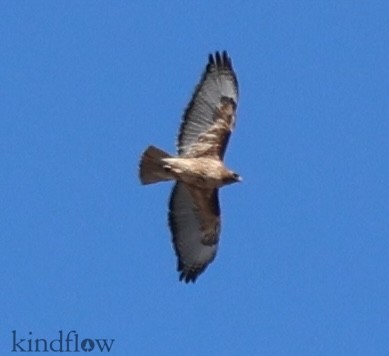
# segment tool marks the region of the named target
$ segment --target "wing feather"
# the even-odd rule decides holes
[[[233,69],[231,59],[225,51],[221,54],[218,52],[209,56],[209,61],[200,81],[184,114],[183,120],[181,124],[178,139],[178,154],[187,157],[196,157],[208,155],[217,156],[222,159],[226,149],[231,132],[235,124],[235,115],[238,98],[238,84],[236,76]]]
[[[177,182],[173,189],[170,200],[169,209],[169,224],[172,234],[173,244],[178,260],[177,269],[180,273],[180,280],[187,282],[194,282],[197,278],[215,258],[217,250],[220,231],[220,211],[217,190],[199,190],[190,188],[181,182]]]

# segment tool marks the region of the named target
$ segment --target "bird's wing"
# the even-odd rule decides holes
[[[220,54],[219,52],[209,56],[209,61],[203,74],[200,82],[197,86],[190,102],[184,114],[183,120],[180,127],[178,138],[178,154],[184,156],[190,157],[209,156],[216,156],[223,159],[228,141],[235,124],[235,115],[238,98],[238,82],[232,66],[231,60],[225,51]]]
[[[187,282],[195,282],[196,279],[214,259],[217,251],[218,243],[220,232],[220,212],[218,196],[218,190],[202,190],[190,188],[182,182],[177,182],[173,189],[170,200],[169,209],[169,224],[172,234],[173,244],[178,260],[177,270],[180,272],[180,280]]]

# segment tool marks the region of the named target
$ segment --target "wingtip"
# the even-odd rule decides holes
[[[230,69],[232,68],[232,63],[231,59],[226,50],[222,50],[224,51],[215,51],[214,53],[210,53],[209,56],[209,66],[212,66],[216,65],[218,67],[226,67]]]
[[[212,64],[216,64],[215,63],[214,57],[212,53],[210,53],[208,57],[209,61],[209,64],[214,65]]]
[[[204,268],[196,269],[185,267],[185,266],[180,259],[177,262],[177,270],[179,273],[179,282],[183,282],[188,284],[189,282],[194,283],[195,283],[198,277],[205,269],[205,266]]]
[[[195,283],[197,279],[198,275],[188,272],[190,273],[181,272],[179,277],[179,281],[184,282],[187,284],[191,282],[191,283]]]
[[[222,58],[220,54],[220,52],[216,51],[215,55],[216,63],[219,67],[220,66],[222,65]]]

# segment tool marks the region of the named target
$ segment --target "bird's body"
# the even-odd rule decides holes
[[[220,210],[218,198],[218,189],[225,185],[241,181],[240,176],[224,166],[223,159],[225,151],[230,135],[235,124],[235,113],[237,105],[238,87],[236,76],[232,68],[231,61],[226,52],[220,53],[216,51],[215,56],[210,55],[208,64],[201,80],[184,115],[178,138],[178,156],[174,157],[152,145],[146,149],[141,158],[139,175],[142,184],[150,184],[165,181],[173,180],[177,182],[172,191],[169,206],[169,224],[172,232],[174,248],[178,257],[178,271],[180,271],[180,280],[190,281],[194,282],[216,255],[220,232]]]
[[[209,157],[190,158],[180,157],[175,157],[173,158],[167,158],[163,159],[164,164],[163,168],[172,173],[173,179],[178,180],[196,188],[203,189],[214,189],[219,188],[226,184],[226,180],[234,174],[225,167],[222,161]]]

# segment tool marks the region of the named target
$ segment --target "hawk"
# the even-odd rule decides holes
[[[231,132],[235,125],[238,96],[238,84],[236,75],[233,69],[231,60],[226,51],[209,56],[209,60],[201,79],[184,114],[180,127],[177,146],[178,156],[173,156],[153,146],[149,146],[142,154],[139,167],[139,176],[142,184],[151,184],[163,181],[176,181],[171,194],[169,206],[168,219],[172,235],[172,240],[178,260],[177,268],[180,281],[195,282],[197,278],[215,258],[218,246],[221,224],[218,194],[220,188],[226,185],[241,181],[241,177],[222,163]]]

